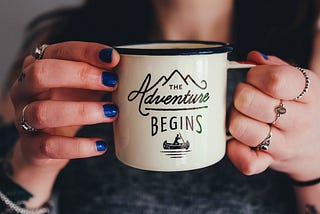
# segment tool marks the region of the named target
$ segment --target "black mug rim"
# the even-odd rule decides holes
[[[136,55],[151,55],[155,56],[172,55],[205,55],[212,54],[225,53],[232,52],[233,48],[229,43],[220,42],[212,41],[205,41],[185,40],[172,40],[168,41],[157,41],[141,43],[131,43],[113,47],[121,54]],[[131,48],[127,46],[143,45],[156,44],[175,44],[179,43],[181,44],[185,43],[186,44],[192,44],[211,45],[214,47],[185,48],[151,48],[153,49],[147,48]]]

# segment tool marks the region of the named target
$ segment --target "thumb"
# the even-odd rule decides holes
[[[258,65],[288,65],[288,63],[279,58],[275,56],[266,55],[258,51],[252,51],[248,53],[247,60],[256,63]]]

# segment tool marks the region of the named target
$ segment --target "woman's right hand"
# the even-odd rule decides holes
[[[13,102],[16,116],[15,121],[20,137],[13,154],[13,162],[14,168],[27,168],[48,169],[57,173],[65,166],[70,159],[81,158],[100,155],[105,152],[107,143],[101,139],[81,138],[74,137],[75,132],[82,125],[110,122],[114,121],[117,115],[117,108],[112,103],[100,102],[101,98],[104,92],[112,92],[117,86],[117,77],[110,70],[118,64],[120,57],[118,53],[113,49],[109,47],[98,43],[78,42],[64,42],[50,45],[46,48],[42,60],[37,60],[31,55],[26,58],[23,65],[22,73],[11,89],[11,98]],[[31,133],[22,129],[20,123],[22,112],[25,107],[24,116],[25,120],[29,125],[38,130],[36,133]]]

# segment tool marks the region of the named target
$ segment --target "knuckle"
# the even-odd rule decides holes
[[[248,166],[244,167],[241,169],[240,170],[243,174],[248,176],[256,174],[254,168],[253,169],[252,165],[246,165]]]
[[[59,150],[57,145],[53,139],[51,138],[46,138],[40,145],[40,150],[41,152],[44,156],[52,158],[57,157],[58,151]]]
[[[33,117],[35,118],[35,126],[44,127],[46,126],[48,120],[47,113],[47,105],[46,105],[43,103],[37,103],[39,104],[35,105],[34,109],[34,113]]]
[[[272,94],[276,94],[279,90],[281,85],[281,81],[278,73],[274,72],[270,73],[269,72],[268,79],[268,87],[267,87],[269,92]]]
[[[235,116],[231,118],[229,126],[229,130],[233,137],[234,137],[238,139],[244,138],[243,137],[247,131],[247,127],[248,128],[245,124],[246,124],[244,120],[240,117],[239,116]]]
[[[76,141],[73,149],[74,153],[75,154],[79,154],[77,155],[81,154],[82,149],[80,148],[82,148],[81,143],[82,142],[77,141],[77,143]]]
[[[80,54],[80,58],[83,59],[92,59],[93,55],[92,53],[92,49],[90,45],[85,45],[83,49],[81,50],[79,54]]]
[[[76,156],[79,157],[89,157],[97,154],[97,152],[96,147],[90,142],[92,141],[84,140],[80,140],[76,142],[76,145],[74,151],[76,152]]]
[[[23,61],[22,68],[24,69],[31,64],[32,61],[33,63],[33,58],[30,54],[29,56],[25,57]]]
[[[241,112],[246,112],[252,108],[250,107],[254,104],[253,103],[255,97],[255,93],[252,93],[252,91],[243,85],[241,84],[240,83],[237,87],[235,96],[234,103],[235,108]]]
[[[235,140],[233,140],[229,142],[227,146],[227,152],[230,159],[237,169],[242,173],[246,175],[252,175],[257,173],[257,165],[252,159],[249,155],[242,155],[238,153],[237,146],[238,142]]]
[[[279,94],[279,91],[281,91],[285,85],[285,80],[283,76],[284,76],[282,71],[283,69],[283,67],[279,67],[279,68],[277,71],[273,72],[268,72],[268,74],[266,78],[267,82],[267,88],[266,88],[269,92],[271,94],[275,95]]]
[[[101,70],[92,66],[92,65],[82,62],[80,62],[79,65],[80,65],[80,69],[78,69],[77,74],[78,81],[81,86],[85,88],[91,88],[98,83],[101,82]]]
[[[54,49],[53,53],[51,54],[54,56],[56,57],[54,58],[63,59],[70,55],[70,52],[73,50],[69,50],[71,49],[65,47],[65,46],[62,47]]]
[[[96,122],[98,119],[93,112],[97,111],[95,110],[97,109],[93,106],[89,104],[85,103],[80,103],[76,108],[76,112],[79,118],[80,116],[84,122],[85,120],[88,123]]]
[[[90,84],[89,82],[90,80],[89,76],[91,71],[91,67],[88,64],[82,63],[81,69],[79,70],[78,75],[79,80],[82,86],[84,86],[84,87]]]
[[[23,68],[25,68],[29,61],[29,58],[27,57],[25,58],[24,58],[23,62],[22,66],[23,64]]]
[[[33,68],[31,73],[31,77],[30,77],[32,82],[38,84],[38,85],[42,85],[45,84],[46,80],[46,60],[38,60],[33,63]]]
[[[77,110],[79,116],[80,116],[85,120],[87,119],[89,114],[89,110],[87,109],[85,104],[84,103],[80,103],[82,104],[79,104],[78,108],[78,112]]]
[[[257,167],[255,163],[256,162],[248,161],[250,160],[247,160],[243,161],[241,165],[240,164],[239,169],[243,174],[248,176],[253,175],[257,173]]]

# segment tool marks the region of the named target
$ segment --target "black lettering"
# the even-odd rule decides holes
[[[153,93],[153,94],[147,96],[144,101],[145,104],[152,104],[156,99],[157,98],[159,98],[159,96],[158,96],[155,98],[156,94],[158,90],[157,88]]]
[[[151,79],[151,74],[148,74],[143,82],[141,86],[138,90],[131,91],[129,95],[128,96],[128,101],[132,101],[136,99],[140,94],[141,96],[139,103],[139,111],[141,115],[146,116],[150,114],[148,113],[144,113],[142,110],[142,103],[144,99],[145,94],[152,89],[150,88],[149,87]]]
[[[191,117],[191,121],[187,115],[186,117],[186,130],[189,130],[189,126],[192,132],[194,128],[193,117],[192,115]]]
[[[168,95],[168,96],[164,98],[163,103],[167,105],[170,104],[171,100],[172,100],[172,96],[170,95]]]
[[[173,102],[171,103],[174,104],[177,102],[179,104],[183,103],[182,102],[182,95],[175,95],[171,97],[173,98],[169,101]],[[170,104],[169,102],[168,104]]]
[[[173,75],[178,74],[185,82],[188,86],[189,81],[190,81],[201,90],[205,90],[207,87],[207,82],[203,80],[201,82],[202,86],[200,85],[188,75],[184,78],[178,70],[176,70],[168,77],[163,76],[151,85],[151,74],[147,74],[139,89],[131,91],[128,96],[128,101],[132,102],[138,98],[139,104],[139,109],[140,114],[147,117],[150,113],[145,111],[152,110],[157,110],[154,108],[145,108],[144,105],[153,105],[162,104],[166,105],[187,104],[197,104],[204,103],[208,101],[210,97],[208,92],[199,93],[188,90],[187,93],[182,94],[178,95],[163,95],[159,94],[159,87],[164,86],[170,80]],[[170,84],[169,87],[172,90],[182,90],[182,84]],[[195,106],[198,107],[208,107],[206,106]]]
[[[177,119],[178,118],[174,116],[174,118],[173,116],[170,120],[170,124],[169,122],[170,126],[171,131],[172,130],[176,130],[178,126]]]
[[[166,121],[167,117],[161,117],[161,132],[164,132],[168,130],[165,128],[166,123],[167,125]]]
[[[157,134],[158,130],[158,124],[157,126],[158,121],[157,117],[152,116],[151,119],[151,132],[152,136],[155,136]]]

